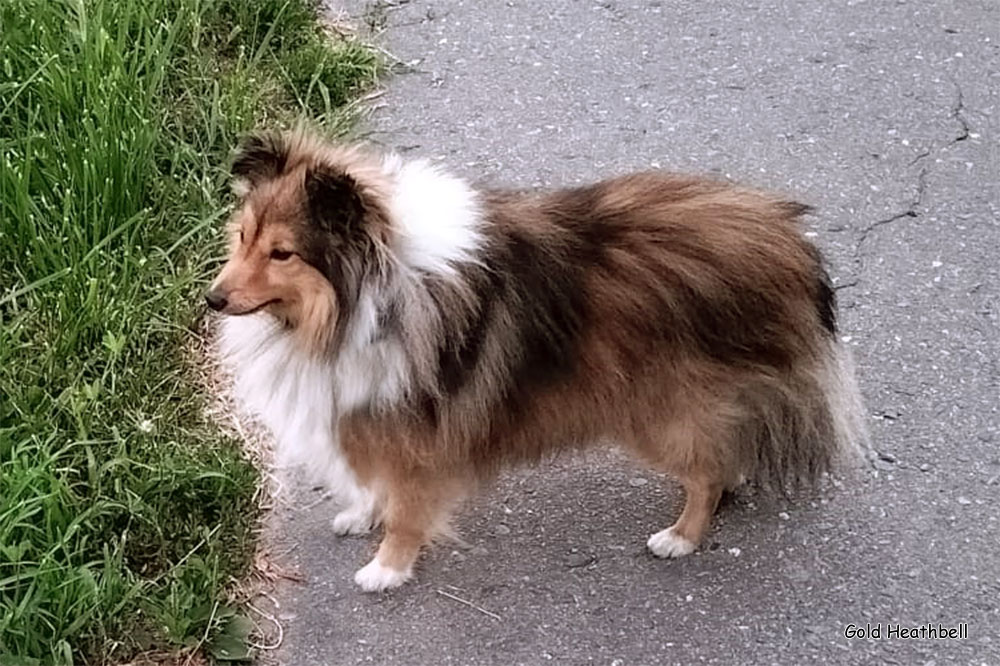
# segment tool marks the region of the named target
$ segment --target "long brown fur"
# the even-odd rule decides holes
[[[268,307],[292,330],[307,321],[303,349],[335,360],[343,351],[365,289],[379,295],[379,335],[404,351],[410,383],[399,399],[371,402],[339,416],[339,445],[360,482],[379,494],[386,534],[377,558],[382,567],[408,572],[422,547],[443,525],[458,498],[508,464],[531,463],[562,449],[614,442],[682,482],[689,500],[672,533],[694,545],[702,538],[722,491],[748,478],[780,488],[817,481],[846,452],[857,450],[864,437],[850,362],[836,339],[834,295],[816,249],[801,234],[798,222],[806,207],[776,197],[703,178],[654,172],[632,174],[589,186],[546,193],[481,192],[482,243],[475,256],[445,275],[409,270],[395,250],[398,223],[387,210],[393,182],[380,173],[378,158],[303,137],[272,136],[251,142],[234,169],[246,192],[242,213],[257,227],[282,227],[302,264],[286,289],[291,299]],[[292,283],[320,285],[298,292]]]

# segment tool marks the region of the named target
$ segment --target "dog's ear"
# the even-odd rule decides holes
[[[234,178],[233,189],[237,194],[242,196],[261,183],[277,176],[284,171],[289,151],[287,143],[280,134],[273,132],[262,132],[249,135],[244,138],[232,164],[231,173]]]
[[[321,165],[308,168],[305,177],[305,190],[308,203],[309,216],[313,224],[327,232],[345,235],[351,235],[361,229],[365,211],[364,196],[355,180],[349,174]]]

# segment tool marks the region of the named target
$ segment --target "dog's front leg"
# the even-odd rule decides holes
[[[332,528],[335,533],[342,536],[351,535],[361,535],[367,533],[380,522],[380,512],[376,494],[368,489],[364,488],[358,488],[349,504],[332,519]]]
[[[463,493],[463,484],[445,479],[438,473],[411,470],[379,485],[384,489],[383,521],[385,533],[375,558],[355,574],[355,582],[366,591],[379,591],[399,586],[412,578],[414,567],[422,547],[428,544],[435,536],[447,532],[452,508]]]

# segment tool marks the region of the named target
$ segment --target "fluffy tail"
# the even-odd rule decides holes
[[[789,377],[763,376],[746,388],[741,398],[744,415],[737,438],[742,472],[749,479],[785,492],[791,489],[815,485],[824,474],[831,472],[841,464],[871,456],[871,448],[850,350],[832,339],[814,367],[798,369]]]

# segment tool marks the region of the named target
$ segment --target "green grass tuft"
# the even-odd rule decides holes
[[[375,79],[380,65],[369,49],[322,33],[308,0],[4,0],[0,5],[0,663],[85,664],[124,660],[142,650],[181,650],[199,645],[233,617],[223,605],[226,584],[245,571],[252,548],[257,474],[235,443],[204,418],[205,402],[185,356],[199,312],[199,294],[221,250],[216,240],[225,202],[225,165],[239,134],[255,126],[287,124],[302,114],[335,122],[343,104]]]

